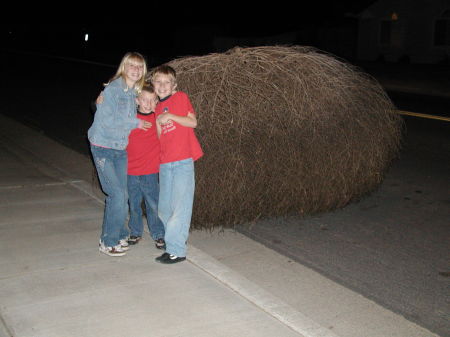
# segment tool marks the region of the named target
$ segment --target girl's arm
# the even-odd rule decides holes
[[[96,112],[95,116],[99,121],[103,128],[115,129],[117,127],[114,122],[114,116],[115,108],[117,104],[114,95],[109,88],[104,90],[101,94],[102,99],[99,101],[96,100]]]
[[[147,131],[152,125],[152,123],[144,120],[139,120],[139,123],[137,127],[145,131]],[[95,102],[97,106],[102,104],[104,100],[103,91],[101,91]]]

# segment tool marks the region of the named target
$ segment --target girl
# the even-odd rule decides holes
[[[114,77],[106,84],[103,93],[104,99],[102,104],[98,104],[93,123],[87,132],[93,157],[103,192],[106,194],[105,209],[100,240],[99,251],[110,256],[123,256],[128,248],[127,238],[129,233],[124,227],[128,211],[127,206],[128,201],[127,184],[127,154],[126,149],[128,142],[128,137],[131,130],[139,127],[145,130],[151,126],[149,122],[136,118],[136,95],[142,89],[147,68],[145,60],[141,54],[134,52],[129,52],[123,58]]]

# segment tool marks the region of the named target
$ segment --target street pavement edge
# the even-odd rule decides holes
[[[294,308],[226,266],[208,254],[189,244],[189,255],[187,260],[192,264],[229,288],[257,307],[304,337],[340,337],[329,329],[322,326]],[[57,162],[52,164],[47,158],[43,158],[31,148],[26,148],[13,138],[23,136],[19,139],[27,138],[31,135],[20,134],[29,130],[33,134],[32,130],[0,114],[0,118],[2,127],[0,131],[7,125],[8,135],[2,134],[0,138],[8,149],[22,160],[32,164],[36,169],[85,193],[101,204],[104,204],[101,190],[97,187],[93,186],[86,181],[91,171],[91,164],[84,156],[64,147],[67,153],[63,155],[54,153],[52,154]],[[87,174],[80,179],[74,176],[73,165],[75,161],[86,167]],[[38,134],[42,138],[35,142],[27,142],[27,145],[40,147],[50,145],[45,142],[55,143],[44,135]],[[0,337],[12,337],[3,321],[0,315]],[[63,161],[67,166],[61,167]]]

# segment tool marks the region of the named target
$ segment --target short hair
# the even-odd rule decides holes
[[[158,66],[151,71],[150,77],[150,81],[154,82],[153,81],[156,76],[156,75],[161,74],[171,76],[175,84],[176,82],[176,73],[175,69],[168,65],[161,65],[159,66]]]
[[[142,92],[144,91],[149,93],[151,94],[155,94],[155,92],[154,87],[152,83],[146,82],[142,88],[141,91]]]

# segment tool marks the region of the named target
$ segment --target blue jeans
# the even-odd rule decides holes
[[[131,236],[142,236],[143,232],[142,209],[142,201],[144,199],[147,218],[147,223],[151,236],[155,240],[160,238],[164,238],[164,226],[159,217],[158,216],[158,206],[159,192],[158,173],[154,174],[142,175],[136,176],[132,175],[128,175],[128,190],[130,210],[130,217],[128,225],[129,227]]]
[[[95,146],[91,144],[91,150],[103,192],[106,194],[104,217],[102,226],[101,241],[107,246],[111,247],[117,245],[119,240],[128,237],[128,231],[125,224],[128,213],[127,172],[127,154],[125,150],[117,150]]]
[[[159,216],[163,223],[165,228],[165,232],[166,252],[181,257],[186,256],[186,245],[189,233],[192,211],[195,186],[195,181],[194,162],[190,157],[189,159],[163,164],[160,165],[160,190],[158,210]]]

